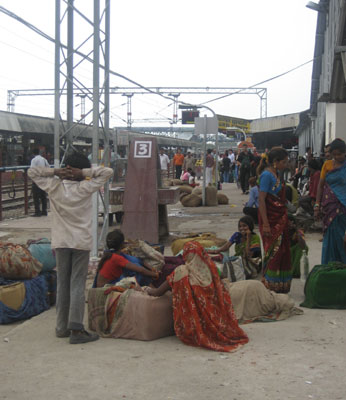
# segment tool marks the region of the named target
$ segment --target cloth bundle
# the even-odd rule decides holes
[[[7,242],[0,242],[0,276],[4,278],[11,279],[30,279],[36,277],[40,273],[42,269],[42,265],[39,261],[35,259],[26,247],[21,245]]]
[[[174,240],[171,245],[171,248],[173,255],[176,255],[182,251],[184,244],[191,241],[195,241],[201,244],[205,248],[212,248],[213,246],[220,247],[227,241],[224,239],[219,238],[214,234],[210,233],[206,233],[198,234],[192,233],[181,238]]]
[[[161,253],[145,242],[141,240],[134,240],[136,241],[129,240],[127,243],[126,248],[123,249],[123,252],[132,256],[139,258],[142,262],[158,271],[161,271],[165,263],[164,257]]]
[[[56,264],[56,259],[54,250],[51,247],[51,242],[46,238],[42,238],[35,241],[31,240],[27,241],[28,249],[33,257],[39,261],[42,265],[42,272],[51,271],[55,268]]]

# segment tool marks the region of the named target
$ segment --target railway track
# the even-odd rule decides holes
[[[12,210],[11,217],[15,216],[12,211],[18,210],[18,216],[23,214],[25,206],[24,187],[24,183],[19,183],[14,185],[10,184],[3,185],[1,190],[2,202],[2,209],[3,219],[7,219],[7,212]],[[29,208],[33,205],[33,201],[31,191],[31,184],[28,187],[28,204]],[[22,210],[22,212],[19,211]]]

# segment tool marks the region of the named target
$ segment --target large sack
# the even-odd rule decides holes
[[[21,245],[10,243],[0,242],[0,276],[4,278],[11,279],[31,279],[37,276],[41,272],[42,268],[42,264],[37,260],[33,257],[27,248]]]
[[[202,188],[200,187],[195,187],[194,189],[193,187],[192,194],[197,195],[202,195]]]
[[[212,186],[207,186],[206,189],[206,206],[217,206],[218,204],[217,195],[217,191],[216,187]]]
[[[227,240],[216,237],[215,234],[207,233],[202,234],[189,234],[188,236],[174,240],[171,245],[171,249],[174,256],[178,254],[183,248],[186,243],[192,241],[196,241],[201,244],[204,248],[219,247],[223,246]]]
[[[193,194],[189,194],[189,195],[184,196],[181,200],[182,205],[185,207],[197,207],[202,205],[202,198],[199,196]]]
[[[49,287],[46,274],[42,274],[32,279],[28,279],[23,282],[25,288],[24,299],[22,289],[19,285],[13,286],[13,293],[10,295],[17,297],[15,302],[13,298],[9,299],[8,294],[5,295],[5,301],[0,301],[0,324],[6,324],[30,318],[41,313],[50,308],[49,299]]]
[[[25,286],[23,282],[16,282],[11,284],[0,286],[0,302],[4,304],[6,306],[12,309],[17,310],[20,308],[24,300],[25,296]]]
[[[180,185],[180,193],[185,193],[183,192],[190,194],[192,193],[193,189],[191,186],[186,185],[182,185],[181,187]]]
[[[229,199],[228,198],[225,194],[219,193],[218,192],[217,197],[218,204],[227,204],[229,203]]]
[[[180,192],[179,199],[180,201],[186,196],[190,195],[189,194],[185,192],[181,193]]]
[[[36,241],[29,240],[27,244],[29,246],[28,249],[34,258],[38,260],[42,265],[42,272],[52,271],[56,265],[56,260],[55,253],[51,247],[51,242],[47,238],[43,238]]]
[[[178,186],[183,185],[183,182],[179,179],[173,179],[172,182],[172,186]]]
[[[301,306],[309,308],[341,309],[346,309],[346,265],[338,262],[331,262],[326,265],[316,265],[310,272],[307,278],[304,289],[305,299]]]
[[[88,290],[88,317],[89,329],[96,331],[100,335],[104,337],[122,338],[148,341],[157,339],[168,336],[174,335],[174,330],[172,300],[172,296],[170,292],[160,297],[149,296],[147,293],[139,292],[133,289],[129,289],[128,299],[117,322],[109,329],[108,317],[106,307],[107,295],[103,294],[107,288],[97,288]],[[118,307],[120,306],[120,299]]]

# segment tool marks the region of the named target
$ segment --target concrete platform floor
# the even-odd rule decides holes
[[[345,310],[304,309],[304,315],[296,316],[282,322],[248,324],[243,327],[250,339],[249,343],[233,353],[222,353],[186,346],[174,336],[151,342],[105,339],[84,345],[69,346],[68,339],[57,339],[54,334],[55,322],[55,308],[48,311],[25,322],[18,324],[0,326],[0,355],[1,359],[0,382],[0,399],[20,400],[95,399],[105,398],[122,399],[178,400],[213,399],[243,400],[280,399],[326,399],[333,400],[346,399],[345,371],[346,363],[346,325]],[[220,237],[228,238],[237,228],[237,222],[242,214],[242,204],[248,197],[241,195],[235,184],[225,184],[222,192],[229,196],[231,204],[214,207],[184,208],[179,204],[169,206],[169,220],[171,235],[166,241],[166,255],[170,254],[169,245],[175,235],[190,232],[214,232]],[[29,239],[50,237],[50,216],[38,218],[29,217],[17,220],[8,220],[0,223],[0,240],[24,243]],[[321,252],[320,233],[308,234],[310,267],[319,263]],[[294,279],[291,294],[298,307],[303,298],[303,283]]]

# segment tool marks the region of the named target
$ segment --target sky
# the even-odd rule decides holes
[[[275,77],[313,59],[317,12],[306,8],[307,0],[144,0],[113,1],[111,5],[110,69],[146,87],[247,87]],[[54,44],[0,11],[0,50],[1,58],[0,81],[0,110],[7,110],[7,91],[18,89],[54,89]],[[311,62],[287,74],[258,86],[267,88],[267,116],[273,116],[299,112],[309,109],[312,66]],[[0,0],[0,5],[53,37],[55,29],[55,0]],[[133,125],[167,125],[173,114],[172,102],[151,94],[147,95],[135,95],[132,99],[132,111]],[[240,118],[251,119],[260,118],[260,98],[256,95],[239,94],[206,104],[216,113]],[[15,112],[54,117],[54,96],[18,96],[15,101]],[[126,126],[127,111],[126,97],[111,94],[110,105],[110,126]],[[75,19],[75,44],[79,44],[92,32],[90,26],[77,15]],[[84,62],[75,71],[77,77],[88,87],[92,87],[92,68],[90,63]],[[178,99],[188,103],[199,104],[214,99],[218,95],[181,95]],[[93,0],[75,0],[75,6],[92,20]],[[127,87],[132,86],[128,81],[112,76],[110,82],[111,86]],[[74,117],[79,118],[81,113],[80,100],[76,96],[74,106]],[[90,50],[92,42],[88,41],[81,49],[84,53]],[[62,40],[66,42],[65,28],[62,23]],[[62,117],[66,116],[64,105],[62,105]]]

